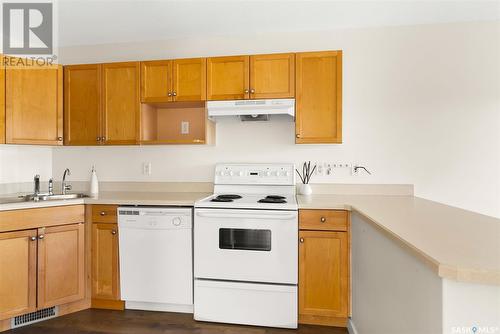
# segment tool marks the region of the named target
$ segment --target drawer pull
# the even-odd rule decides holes
[[[304,243],[304,238],[301,238],[299,239],[300,243]]]
[[[324,223],[326,222],[326,218],[325,217],[321,217],[320,220],[323,224]]]
[[[111,233],[112,235],[116,235],[117,231],[116,230],[112,230]]]
[[[29,239],[32,241],[36,241],[37,238],[34,236],[33,236]]]
[[[106,214],[106,212],[105,211],[101,211],[100,214],[101,216],[105,216]]]
[[[38,236],[39,241],[40,240],[44,239],[44,235],[39,235],[41,236]]]

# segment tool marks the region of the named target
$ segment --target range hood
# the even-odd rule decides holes
[[[263,99],[261,100],[241,100],[219,101],[208,101],[207,104],[208,116],[212,118],[214,117],[227,116],[240,116],[244,120],[267,120],[269,115],[288,115],[294,117],[295,113],[295,99]]]

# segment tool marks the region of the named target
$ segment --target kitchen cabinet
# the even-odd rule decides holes
[[[93,145],[100,144],[101,140],[101,101],[100,97],[101,81],[101,66],[97,64],[91,64],[89,65],[73,65],[64,67],[64,141],[65,145]]]
[[[149,61],[141,63],[141,102],[146,103],[168,102],[181,101],[204,101],[206,98],[206,58],[192,58],[190,59],[182,59],[158,61]]]
[[[213,100],[257,99],[264,98],[292,98],[295,94],[295,55],[292,53],[277,54],[246,56],[214,57],[207,60],[207,100]]]
[[[250,99],[285,98],[293,98],[295,95],[295,54],[291,53],[279,54],[256,55],[250,56]]]
[[[92,212],[92,308],[119,309],[124,309],[124,304],[120,299],[120,294],[118,232],[117,216],[116,214],[117,206],[113,205],[92,205]]]
[[[36,284],[37,270],[37,229],[31,229],[29,230],[0,233],[0,320],[9,318],[36,310],[36,298],[37,288]]]
[[[325,51],[323,52],[308,52],[296,54],[296,143],[300,144],[309,143],[342,143],[342,51]]]
[[[346,211],[328,210],[300,210],[299,217],[299,323],[338,326],[346,326],[350,305],[350,268],[349,259],[350,249],[348,215]]]
[[[41,228],[38,231],[38,308],[44,308],[76,301],[84,298],[85,288],[85,256],[84,227],[83,223]]]
[[[140,107],[140,62],[122,62],[120,63],[108,63],[102,65],[102,88],[101,92],[102,106],[102,143],[113,145],[125,145],[138,143],[139,135]]]
[[[23,60],[18,62],[12,61],[13,65],[7,66],[5,76],[5,110],[6,144],[30,144],[63,145],[63,73],[62,66],[54,65],[38,66],[30,60]]]
[[[0,54],[0,144],[4,144],[5,142],[5,75],[4,56]]]
[[[247,99],[250,97],[249,90],[249,56],[231,56],[227,57],[213,57],[207,59],[207,100],[228,100]]]

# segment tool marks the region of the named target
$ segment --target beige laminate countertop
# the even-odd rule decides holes
[[[47,207],[82,204],[99,204],[122,205],[153,205],[176,206],[193,206],[196,200],[209,196],[212,193],[198,192],[141,192],[119,191],[111,191],[109,192],[100,192],[98,197],[89,197],[81,199],[57,200],[34,202],[24,202],[4,204],[0,204],[0,211],[23,209]]]
[[[359,213],[385,233],[418,256],[426,263],[441,277],[459,281],[500,285],[500,219],[487,216],[411,196],[355,195],[322,195],[302,196],[297,196],[299,209],[344,209]],[[147,205],[184,206],[193,206],[195,201],[210,195],[206,192],[142,192],[114,191],[100,193],[98,198],[40,202],[5,204],[0,204],[0,211],[64,205],[85,204]]]
[[[458,281],[500,285],[500,219],[483,215],[412,196],[352,195],[322,195],[302,196],[297,196],[299,209],[346,209],[358,213],[366,218],[387,234],[399,242],[424,260],[441,277]]]

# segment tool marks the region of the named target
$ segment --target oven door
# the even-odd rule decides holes
[[[298,224],[297,211],[253,210],[210,209],[195,209],[194,228],[194,273],[196,278],[270,283],[297,284],[298,258]]]

